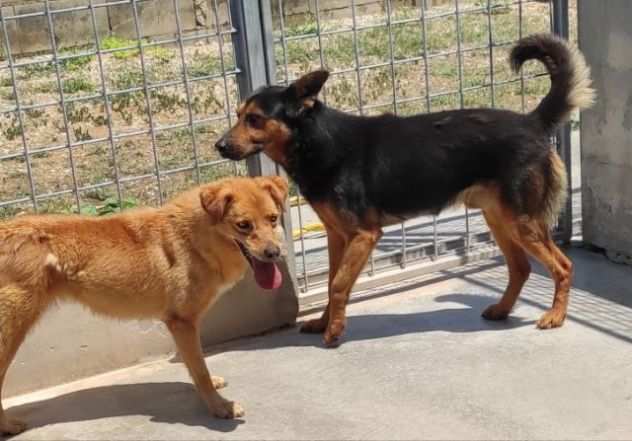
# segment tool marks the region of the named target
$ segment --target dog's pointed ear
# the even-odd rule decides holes
[[[211,184],[201,189],[200,196],[201,205],[208,214],[213,225],[221,222],[227,212],[230,205],[233,201],[234,197],[230,190],[218,184]]]
[[[292,98],[298,103],[296,114],[300,114],[304,110],[313,107],[317,96],[318,95],[329,76],[329,72],[325,70],[318,70],[306,74],[298,79],[288,87],[288,92]]]
[[[272,198],[278,207],[282,210],[286,199],[288,195],[289,188],[288,181],[284,178],[280,176],[267,176],[265,177],[256,178],[259,180],[259,185],[264,189],[269,192]]]

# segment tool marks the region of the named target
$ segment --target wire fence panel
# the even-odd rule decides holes
[[[423,2],[407,2],[392,0],[371,3],[349,0],[344,7],[322,13],[327,0],[315,0],[304,14],[290,14],[293,3],[276,0],[273,21],[277,83],[287,84],[306,72],[323,67],[332,73],[321,96],[327,104],[349,112],[366,115],[390,112],[401,115],[468,107],[496,107],[524,112],[534,107],[548,91],[550,82],[543,65],[530,62],[517,76],[509,69],[508,54],[513,44],[524,35],[554,30],[552,3],[532,0],[511,1],[507,0],[453,0],[426,8]],[[368,275],[395,266],[405,267],[413,263],[437,260],[449,255],[469,255],[493,243],[480,210],[449,209],[438,217],[420,217],[386,229],[365,271]],[[295,197],[292,209],[298,282],[303,292],[326,285],[328,266],[325,234],[316,215],[293,188]]]
[[[466,107],[498,107],[525,112],[533,108],[550,87],[543,66],[530,62],[518,76],[511,72],[507,60],[510,48],[520,37],[537,32],[568,32],[568,0],[443,0],[431,2],[419,0],[314,0],[307,2],[229,0],[88,0],[72,3],[50,0],[30,2],[27,8],[18,1],[6,0],[0,11],[0,218],[28,212],[76,212],[102,215],[138,205],[159,205],[178,191],[224,176],[278,172],[278,168],[262,157],[239,163],[220,159],[212,144],[233,123],[240,99],[265,81],[286,84],[308,71],[325,66],[332,74],[321,96],[330,106],[363,115],[391,112],[401,115]],[[460,209],[448,210],[439,217],[420,217],[386,229],[364,272],[372,275],[391,267],[409,267],[425,262],[441,262],[445,256],[472,256],[492,243],[480,211]],[[325,285],[327,278],[327,242],[317,217],[294,188],[285,226],[293,225],[296,276],[303,292]],[[557,145],[568,166],[570,159],[568,128]],[[564,230],[569,232],[569,217],[563,217]]]
[[[204,1],[203,19],[193,18],[191,3],[177,0],[117,1],[87,0],[79,6],[68,7],[68,2],[46,1],[32,3],[28,7],[8,6],[0,8],[1,39],[0,64],[0,218],[26,212],[74,212],[102,214],[137,205],[159,205],[174,194],[197,183],[209,181],[224,176],[247,173],[245,164],[222,160],[214,150],[213,143],[232,123],[240,98],[232,36],[238,31],[232,26],[229,1],[221,0]],[[67,23],[76,23],[82,34],[68,32]],[[121,25],[112,26],[116,17],[122,18]]]

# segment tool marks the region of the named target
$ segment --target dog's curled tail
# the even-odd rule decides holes
[[[549,92],[532,113],[539,118],[547,131],[551,131],[560,123],[568,119],[575,109],[589,108],[593,103],[595,98],[595,93],[591,86],[590,69],[587,65],[583,56],[578,49],[570,45],[564,40],[551,34],[535,34],[519,40],[509,56],[512,69],[517,73],[525,61],[536,59],[542,62],[546,67],[551,79],[551,87]]]

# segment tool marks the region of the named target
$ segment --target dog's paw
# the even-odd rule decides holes
[[[15,435],[20,433],[27,429],[27,425],[23,422],[15,419],[3,418],[0,422],[0,434],[4,434]]]
[[[307,321],[303,323],[300,329],[300,333],[323,333],[327,326],[327,322],[321,318],[313,319]]]
[[[537,322],[537,327],[540,329],[549,329],[559,327],[563,324],[566,316],[566,312],[562,310],[558,309],[551,309],[542,315],[542,316]]]
[[[225,387],[229,384],[228,383],[223,377],[217,376],[211,376],[211,380],[214,388],[216,389],[220,389]]]
[[[246,414],[242,406],[235,402],[230,401],[221,399],[215,402],[210,406],[210,410],[213,415],[218,418],[226,419],[230,419],[242,417]]]
[[[332,348],[338,347],[340,345],[342,336],[344,332],[346,324],[344,320],[334,320],[327,328],[324,337],[324,342],[327,347]]]
[[[505,320],[508,316],[510,311],[509,311],[502,307],[498,304],[493,304],[486,308],[481,314],[484,319],[494,321]]]

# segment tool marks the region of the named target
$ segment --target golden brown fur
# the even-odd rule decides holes
[[[165,322],[200,393],[212,414],[225,418],[243,416],[242,406],[221,397],[215,389],[224,385],[223,378],[210,376],[202,357],[199,339],[199,323],[206,310],[220,295],[242,278],[248,266],[236,239],[254,256],[266,261],[277,259],[263,256],[270,247],[280,250],[281,242],[277,223],[287,191],[287,182],[281,177],[264,178],[237,178],[218,181],[186,192],[159,209],[139,209],[104,218],[76,216],[26,216],[0,224],[0,392],[7,368],[28,331],[49,305],[58,300],[72,300],[81,303],[97,313],[116,318],[155,318]],[[0,403],[0,432],[14,434],[24,430],[25,424],[8,418]],[[251,231],[243,232],[237,225],[245,219],[251,222]]]

